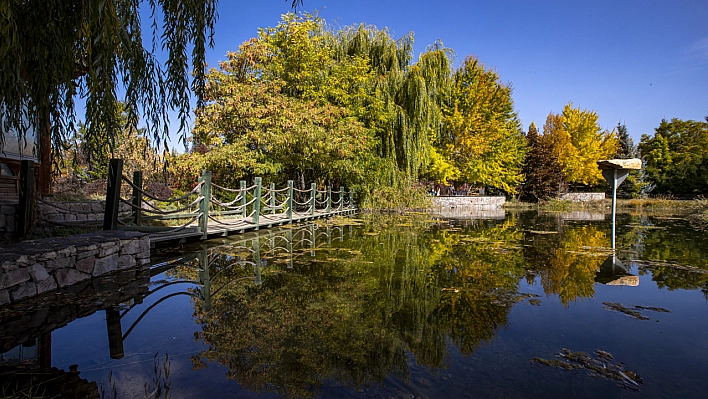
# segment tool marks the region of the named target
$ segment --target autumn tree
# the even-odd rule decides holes
[[[554,143],[555,154],[562,167],[568,183],[590,186],[596,185],[604,181],[596,163],[598,160],[611,158],[616,152],[618,147],[618,141],[615,133],[602,129],[598,123],[598,115],[593,111],[573,107],[572,103],[567,103],[561,115],[550,114],[547,122],[548,130],[544,129],[544,135],[549,135],[549,139]]]
[[[705,121],[683,120],[674,118],[670,121],[662,120],[653,136],[643,135],[639,144],[639,148],[646,161],[646,170],[652,182],[656,184],[656,192],[665,193],[708,193],[708,156],[706,152],[708,145],[708,116]]]
[[[361,183],[366,170],[366,160],[371,152],[371,138],[368,130],[355,118],[347,107],[358,90],[351,88],[367,75],[368,65],[359,59],[336,64],[333,60],[332,51],[322,44],[322,37],[311,34],[320,29],[319,21],[312,17],[287,14],[276,27],[261,30],[258,37],[243,43],[237,52],[227,53],[228,59],[208,72],[205,93],[206,106],[197,110],[192,139],[197,150],[174,161],[176,176],[182,176],[183,183],[188,184],[204,169],[212,170],[216,182],[233,185],[237,180],[257,176],[283,183],[287,179],[295,180],[302,189],[313,180],[323,183],[353,185]],[[328,97],[336,95],[337,101],[330,101]],[[331,75],[348,78],[337,79]]]
[[[439,141],[440,150],[459,171],[459,181],[485,186],[495,187],[514,194],[523,177],[521,168],[526,151],[525,141],[518,116],[514,110],[510,86],[502,83],[496,72],[485,68],[475,57],[467,57],[460,68],[454,73],[451,91],[444,104],[444,129]]]
[[[176,165],[190,170],[184,175],[192,175],[200,167],[214,168],[218,175],[234,179],[256,174],[280,180],[293,179],[301,183],[321,179],[329,183],[342,183],[360,188],[363,193],[385,187],[408,193],[432,157],[431,140],[439,134],[442,119],[440,106],[450,75],[448,51],[440,45],[433,46],[421,55],[417,62],[412,63],[412,36],[408,35],[397,41],[387,31],[367,26],[356,26],[333,30],[316,17],[306,14],[286,14],[277,26],[260,30],[258,36],[245,43],[215,70],[209,71],[206,92],[207,106],[198,111],[193,135],[194,145],[204,154],[192,154]]]
[[[523,171],[525,178],[522,191],[522,198],[532,201],[547,200],[565,189],[565,181],[563,172],[560,164],[554,154],[553,143],[548,136],[539,135],[536,125],[532,122],[526,135],[528,151],[525,161]]]

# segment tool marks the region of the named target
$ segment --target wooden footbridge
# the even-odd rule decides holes
[[[107,230],[120,229],[146,232],[150,234],[151,244],[206,239],[292,223],[355,213],[356,209],[352,191],[346,192],[342,186],[337,191],[329,187],[319,191],[313,182],[307,190],[295,189],[292,179],[287,182],[287,187],[277,189],[273,183],[263,188],[261,177],[255,177],[253,185],[247,186],[245,181],[241,181],[238,188],[224,187],[211,181],[211,171],[204,171],[192,190],[179,198],[160,198],[149,194],[142,187],[142,172],[135,171],[131,180],[122,174],[123,161],[113,158],[110,162],[103,229]],[[121,187],[125,182],[132,190],[131,198],[121,198]],[[121,203],[129,205],[131,211],[129,215],[119,213]]]

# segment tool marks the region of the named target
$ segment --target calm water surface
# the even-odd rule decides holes
[[[42,363],[63,371],[77,369],[84,384],[94,384],[100,397],[242,398],[259,397],[393,398],[497,397],[510,398],[539,397],[706,397],[708,378],[708,236],[679,218],[619,215],[616,256],[611,255],[610,224],[602,214],[523,213],[493,213],[490,219],[473,219],[462,213],[453,218],[433,218],[429,215],[372,216],[265,231],[153,256],[157,266],[150,272],[125,277],[124,285],[99,289],[97,296],[68,310],[54,302],[4,312],[3,336],[34,337],[22,346],[5,338],[2,359],[7,367],[22,359],[25,368]],[[36,325],[37,312],[77,314],[68,324],[49,332]],[[42,340],[50,353],[32,345]]]

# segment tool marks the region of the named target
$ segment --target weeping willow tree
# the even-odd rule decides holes
[[[421,170],[430,160],[431,137],[435,137],[441,129],[442,123],[441,101],[449,88],[451,70],[450,61],[451,52],[438,43],[430,47],[420,57],[417,62],[413,62],[413,34],[409,33],[396,41],[387,30],[361,24],[326,32],[327,43],[334,51],[335,59],[342,60],[353,57],[360,57],[366,60],[373,75],[365,87],[372,95],[371,102],[362,108],[359,118],[370,128],[374,130],[378,139],[378,155],[397,169],[389,169],[378,176],[382,183],[395,184],[407,179],[417,179]]]
[[[167,137],[169,110],[178,110],[182,132],[186,129],[190,108],[190,91],[194,91],[200,99],[204,83],[205,48],[213,43],[213,27],[217,17],[216,10],[217,0],[180,0],[146,1],[153,27],[151,46],[144,46],[141,13],[142,0],[2,0],[0,4],[0,19],[2,23],[0,38],[0,117],[3,133],[14,132],[22,140],[30,130],[51,135],[52,146],[57,150],[66,138],[75,131],[76,99],[80,96],[85,103],[85,140],[92,151],[100,152],[114,145],[116,134],[123,128],[118,117],[119,99],[131,110],[127,120],[128,125],[136,128],[141,113],[148,125],[150,136],[158,143]],[[164,64],[157,59],[156,53],[158,46],[167,52]]]
[[[201,158],[209,158],[227,147],[248,155],[258,152],[258,165],[272,163],[273,179],[316,180],[326,175],[327,181],[343,183],[365,195],[373,190],[390,189],[386,203],[404,207],[414,205],[408,202],[390,201],[391,198],[412,197],[409,189],[429,161],[432,141],[441,129],[443,120],[440,105],[449,87],[450,73],[450,51],[437,44],[430,47],[413,63],[413,37],[411,33],[396,41],[387,30],[361,25],[333,30],[315,15],[289,13],[276,26],[259,30],[258,36],[242,44],[238,51],[227,54],[228,59],[207,74],[206,106],[198,111],[193,136],[195,143],[210,152]],[[219,162],[232,175],[248,175],[254,171],[238,164],[238,157],[219,157]],[[307,151],[300,151],[294,143],[326,125],[339,127],[326,129],[326,134],[313,136]],[[185,159],[184,164],[197,165],[201,154],[190,154],[193,159]],[[272,143],[288,143],[281,152],[270,149],[282,147]],[[324,151],[318,143],[338,147]],[[340,125],[329,123],[332,116],[341,120]],[[326,109],[336,109],[327,117]],[[295,109],[303,118],[291,113]]]

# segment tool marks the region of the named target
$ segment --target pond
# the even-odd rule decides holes
[[[52,377],[64,381],[59,389],[34,380],[34,391],[57,389],[81,397],[121,398],[162,397],[178,398],[323,397],[369,398],[526,397],[704,397],[708,383],[708,235],[675,217],[618,214],[617,252],[611,250],[609,215],[586,213],[494,212],[487,214],[367,216],[261,231],[153,255],[153,269],[114,279],[79,303],[70,299],[70,310],[56,301],[3,311],[2,336],[24,337],[22,346],[3,338],[4,387],[26,383],[8,370],[28,370],[52,366]],[[37,313],[68,314],[71,320],[40,330]]]

